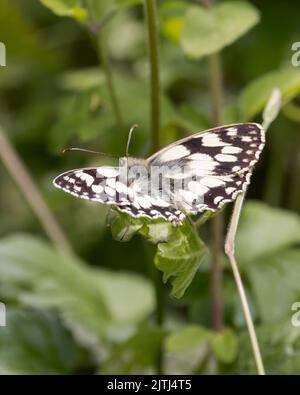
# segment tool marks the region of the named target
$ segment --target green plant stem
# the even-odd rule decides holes
[[[250,339],[258,373],[260,375],[265,375],[265,371],[261,354],[250,310],[241,278],[238,267],[235,255],[235,243],[237,228],[239,223],[242,207],[245,198],[246,190],[238,196],[235,202],[232,216],[225,243],[225,252],[230,261],[236,284],[238,289],[245,318]],[[274,88],[272,92],[263,113],[263,127],[266,132],[270,125],[279,113],[282,100],[280,89]]]
[[[159,65],[159,46],[158,27],[157,8],[155,0],[145,0],[145,11],[148,36],[149,59],[150,67],[150,78],[151,100],[151,125],[152,147],[152,152],[156,152],[160,146],[159,132],[160,130],[160,88]],[[159,327],[163,327],[164,321],[164,305],[162,281],[161,274],[151,261],[151,276],[155,290],[156,300],[156,322]],[[158,357],[156,367],[158,374],[163,374],[163,351],[161,347]]]
[[[101,30],[98,36],[98,53],[105,75],[107,86],[109,92],[111,103],[115,118],[117,126],[121,132],[123,129],[123,120],[119,104],[117,97],[115,86],[111,69],[107,47],[107,44],[105,38],[105,32]]]
[[[224,223],[224,214],[221,212],[213,218],[211,224],[212,246],[211,278],[212,306],[212,316],[213,328],[216,330],[222,330],[223,326],[223,311],[221,297],[221,264],[222,246]],[[212,112],[213,125],[216,126],[220,125],[221,113],[222,87],[222,83],[220,59],[219,53],[215,53],[209,56],[209,65],[211,77]]]
[[[222,330],[223,326],[223,311],[221,299],[221,264],[222,244],[224,224],[224,214],[221,212],[213,218],[211,224],[212,248],[211,277],[212,309],[212,316],[213,328],[216,330]],[[220,56],[219,52],[216,52],[208,57],[209,64],[212,102],[212,114],[213,126],[216,127],[220,125],[221,118],[222,86],[222,78]],[[201,0],[202,4],[208,9],[213,5],[213,0]]]
[[[164,323],[164,290],[162,284],[162,275],[160,271],[156,267],[154,263],[155,252],[153,247],[150,243],[143,239],[145,255],[146,257],[149,276],[151,279],[154,287],[156,308],[155,309],[155,322],[158,327],[162,328]],[[163,351],[161,347],[158,353],[156,361],[156,368],[157,374],[163,374]]]
[[[213,124],[215,127],[220,125],[221,117],[222,93],[222,78],[221,65],[220,54],[217,52],[209,56],[209,64],[211,79],[211,85],[212,107],[212,116]]]
[[[239,271],[235,255],[235,240],[243,203],[245,198],[246,191],[237,196],[234,207],[225,243],[225,252],[229,259],[232,269],[240,297],[250,339],[258,373],[260,375],[265,375],[265,371],[257,337],[245,291],[243,285]],[[272,121],[276,118],[276,117],[280,109],[281,99],[281,94],[278,89],[274,89],[270,97],[263,114],[263,126],[266,132]]]
[[[162,328],[164,323],[164,297],[162,283],[162,277],[161,272],[157,269],[152,261],[149,261],[150,273],[151,278],[154,286],[155,292],[156,307],[155,310],[155,320],[158,327]],[[156,362],[156,366],[157,374],[163,374],[163,351],[162,347],[160,347],[157,358]]]
[[[56,247],[65,253],[70,254],[72,253],[72,248],[68,240],[63,231],[50,210],[35,184],[28,170],[7,137],[5,132],[0,125],[0,158],[17,185],[29,204],[49,238]]]
[[[156,152],[159,148],[160,144],[159,138],[160,120],[160,88],[159,65],[159,48],[157,8],[155,0],[145,0],[145,9],[148,33],[149,60],[150,64],[151,93],[151,122],[152,144],[152,152]]]
[[[259,375],[264,375],[265,371],[258,342],[249,306],[244,288],[239,271],[235,255],[235,241],[237,229],[242,208],[245,196],[245,192],[237,196],[227,236],[225,244],[225,252],[228,257],[230,261],[234,277],[238,290],[246,322],[251,343],[256,364]]]

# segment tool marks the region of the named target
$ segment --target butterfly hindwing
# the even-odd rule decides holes
[[[185,218],[185,214],[177,208],[170,205],[153,204],[152,201],[147,208],[141,206],[137,208],[136,205],[132,205],[116,206],[119,210],[127,213],[137,218],[142,217],[153,219],[161,218],[167,221],[171,222],[175,224],[181,224],[184,218]]]

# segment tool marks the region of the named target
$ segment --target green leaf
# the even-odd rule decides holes
[[[133,13],[127,12],[118,12],[109,23],[107,31],[107,50],[111,58],[117,61],[133,61],[134,66],[137,63],[142,49],[145,43],[144,31],[145,27],[141,20],[136,18]]]
[[[33,81],[37,76],[38,73],[48,73],[51,68],[62,61],[62,57],[55,51],[45,51],[45,40],[35,31],[35,22],[31,13],[27,14],[20,5],[19,3],[8,0],[1,0],[0,5],[0,16],[1,36],[0,41],[5,44],[7,51],[7,67],[1,67],[0,78],[0,84],[3,91],[7,89],[19,89],[29,81]],[[26,106],[26,114],[29,119],[30,117],[36,118]],[[28,99],[25,105],[29,104],[32,99]],[[19,111],[18,119],[22,118]],[[21,119],[19,123],[25,122]]]
[[[178,331],[172,333],[167,337],[165,345],[167,350],[171,352],[184,352],[192,350],[196,347],[208,341],[210,337],[210,331],[207,329],[198,325],[189,325]]]
[[[168,242],[174,230],[173,225],[163,220],[157,220],[153,222],[153,221],[149,220],[147,224],[147,226],[143,227],[140,231],[140,233],[144,236],[151,242],[155,244],[159,243],[160,242]]]
[[[124,9],[134,6],[138,5],[143,4],[143,0],[116,0],[116,7],[121,10]]]
[[[111,15],[114,11],[127,9],[128,8],[140,4],[142,4],[143,0],[85,0],[86,7],[82,6],[83,1],[79,0],[40,0],[41,3],[48,8],[54,13],[59,16],[66,16],[71,17],[75,19],[80,22],[85,22],[89,19],[94,20],[101,22]]]
[[[172,277],[172,295],[177,298],[182,297],[185,291],[192,281],[207,251],[204,244],[198,235],[194,226],[186,219],[183,225],[174,229],[174,230],[167,242],[158,244],[155,259],[155,264],[159,270],[163,271],[163,279],[165,282]]]
[[[125,242],[129,241],[144,225],[142,221],[134,219],[129,215],[125,213],[123,213],[117,212],[113,220],[110,225],[113,238],[118,241]]]
[[[153,367],[158,357],[165,334],[163,330],[153,327],[141,327],[137,333],[123,343],[116,347],[109,357],[102,365],[100,373],[103,374],[141,374],[149,372],[149,368]]]
[[[187,10],[184,19],[180,43],[183,50],[186,55],[193,58],[200,58],[218,51],[237,40],[241,36],[254,26],[259,20],[259,12],[249,3],[241,1],[229,1],[217,5],[208,9],[198,6],[190,6]]]
[[[152,220],[145,218],[134,218],[128,214],[120,212],[116,210],[115,212],[115,216],[110,224],[112,234],[115,240],[120,241],[129,241],[138,232],[145,237],[151,242],[155,244],[159,242],[168,240],[173,230],[173,226],[169,223],[161,219]]]
[[[125,127],[122,131],[116,129],[114,112],[111,104],[110,95],[102,73],[97,77],[97,72],[87,69],[88,76],[84,77],[84,71],[72,73],[70,76],[64,75],[64,86],[70,89],[74,88],[76,94],[72,93],[67,93],[63,101],[58,103],[57,110],[58,115],[57,120],[51,132],[52,136],[52,147],[59,149],[66,144],[69,138],[73,136],[78,136],[81,141],[89,141],[92,139],[105,140],[106,144],[110,144],[109,149],[114,149],[115,145],[122,141],[122,136],[124,140],[123,148],[126,143],[127,132]],[[140,127],[135,134],[135,138],[133,142],[132,153],[136,143],[145,151],[147,147],[144,140],[149,141],[149,113],[148,88],[144,78],[139,78],[124,74],[114,73],[114,77],[117,96],[119,101],[125,124],[128,128],[137,123]],[[164,95],[162,95],[162,127],[169,123],[176,121],[178,115],[169,99]],[[119,139],[115,139],[116,133],[118,133]]]
[[[182,329],[172,333],[167,338],[165,344],[167,351],[175,353],[186,353],[192,351],[206,343],[209,344],[217,359],[224,363],[231,363],[236,359],[238,351],[238,340],[235,333],[231,329],[227,328],[220,332],[215,332],[198,325],[188,325]]]
[[[178,123],[188,130],[195,131],[199,131],[208,129],[212,126],[210,121],[208,117],[204,114],[199,112],[199,110],[192,106],[188,104],[182,104],[178,110]]]
[[[161,19],[161,23],[162,29],[165,35],[174,42],[178,42],[180,38],[182,32],[183,22],[183,18],[182,16],[186,11],[188,4],[184,1],[176,0],[174,1],[169,1],[161,3],[159,10],[159,15]]]
[[[211,336],[210,343],[215,354],[218,360],[224,363],[229,363],[233,362],[236,358],[238,353],[238,339],[235,333],[231,329],[227,328],[220,332],[214,332]]]
[[[101,21],[105,20],[105,18],[110,16],[115,7],[116,0],[100,0],[102,1],[96,0],[86,0],[88,9],[91,15],[91,20],[94,21]]]
[[[73,18],[81,22],[85,22],[88,18],[88,14],[87,10],[83,7],[81,7],[81,1],[79,0],[40,0],[41,3],[48,8],[54,13],[59,16],[68,16]]]
[[[285,116],[291,120],[295,122],[300,123],[300,106],[295,103],[293,103],[292,101],[288,103],[282,109]]]
[[[0,374],[72,374],[80,362],[81,353],[67,330],[63,328],[59,320],[52,314],[28,310],[18,310],[9,308],[7,312],[7,327],[1,327],[0,334]]]
[[[248,85],[242,92],[238,100],[240,112],[240,116],[244,121],[252,118],[263,109],[267,102],[273,89],[278,88],[281,92],[283,105],[284,105],[300,92],[300,72],[299,68],[287,67],[280,70],[273,71],[259,77]]]
[[[236,248],[238,260],[243,266],[248,262],[252,262],[262,256],[269,255],[289,246],[291,246],[300,241],[300,217],[296,214],[286,210],[270,207],[263,203],[253,201],[247,203],[244,207],[241,218],[236,240]]]
[[[148,239],[152,243],[157,244],[157,251],[154,260],[155,264],[159,270],[163,271],[163,281],[166,282],[172,277],[172,295],[177,298],[182,297],[185,291],[192,281],[207,251],[206,247],[198,235],[196,230],[189,220],[185,220],[183,225],[175,227],[169,223],[160,219],[154,221],[146,219],[135,219],[126,214],[121,213],[112,223],[112,232],[115,238],[120,241],[128,241],[137,232]]]
[[[300,327],[294,328],[290,322],[285,322],[274,325],[269,325],[257,326],[256,329],[261,350],[267,374],[281,375],[288,374],[299,374],[300,356]],[[240,374],[257,374],[257,372],[248,333],[244,332],[240,339],[239,349],[238,370]]]
[[[122,273],[113,273],[107,270],[91,268],[74,256],[65,256],[56,251],[45,243],[32,237],[19,235],[2,239],[0,243],[0,276],[5,285],[14,289],[15,296],[22,304],[43,309],[54,309],[59,312],[66,322],[76,335],[80,335],[80,340],[89,343],[94,339],[98,340],[110,335],[112,329],[135,324],[146,317],[153,310],[153,293],[152,288],[147,280],[137,275]]]
[[[300,272],[300,250],[295,248],[290,250],[277,252],[271,255],[265,256],[252,262],[247,268],[247,274],[250,280],[259,311],[260,320],[264,323],[275,323],[282,320],[289,321],[291,316],[291,307],[294,302],[299,300],[300,296],[299,284]]]
[[[59,82],[63,89],[78,92],[83,92],[99,86],[105,84],[105,77],[103,72],[97,68],[87,68],[76,70],[69,71],[64,73],[60,76]]]

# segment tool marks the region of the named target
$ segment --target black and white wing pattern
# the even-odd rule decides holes
[[[137,195],[133,202],[127,205],[117,206],[119,210],[127,213],[136,218],[143,217],[151,219],[161,218],[174,224],[181,224],[185,217],[185,214],[175,206],[168,201],[167,199],[150,197],[149,195]]]
[[[163,177],[168,178],[171,183],[177,185],[173,198],[174,204],[184,212],[194,214],[208,210],[214,211],[222,207],[225,203],[233,201],[239,193],[244,192],[249,183],[254,165],[258,160],[265,143],[265,133],[261,125],[254,123],[244,123],[219,127],[196,134],[181,140],[163,149],[148,159],[150,166],[157,166],[164,167]]]
[[[114,167],[96,167],[92,168],[85,168],[68,171],[57,176],[53,181],[53,185],[77,197],[106,204],[119,204],[121,205],[130,203],[130,196],[132,196],[132,191],[123,184],[119,182],[119,169]]]
[[[176,142],[158,152],[146,160],[141,160],[130,158],[125,158],[126,168],[126,174],[131,173],[131,177],[121,178],[122,160],[119,167],[102,167],[86,168],[68,171],[55,178],[53,182],[55,186],[77,197],[112,205],[134,217],[162,218],[175,224],[181,224],[186,215],[199,213],[207,210],[214,211],[220,208],[227,202],[233,201],[237,195],[245,190],[250,181],[253,167],[258,160],[265,143],[265,134],[261,125],[253,123],[242,123],[215,128],[191,136]],[[137,166],[143,166],[144,171],[130,171]],[[153,181],[157,181],[155,188],[152,188]]]
[[[139,184],[132,182],[129,186],[129,180],[126,184],[120,176],[119,168],[111,167],[96,167],[92,168],[85,168],[68,171],[57,176],[53,181],[54,186],[80,198],[107,204],[113,205],[121,211],[125,212],[136,218],[145,217],[152,219],[161,218],[171,222],[178,223],[182,222],[185,216],[182,212],[168,202],[158,197],[150,196],[140,191]]]

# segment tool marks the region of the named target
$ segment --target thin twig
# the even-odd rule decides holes
[[[250,310],[244,288],[239,271],[235,255],[235,240],[243,203],[244,201],[246,192],[244,192],[238,196],[235,202],[233,211],[225,243],[225,252],[230,261],[236,283],[240,297],[243,310],[252,347],[258,373],[264,376],[265,371],[261,354]],[[263,115],[263,126],[266,131],[277,115],[280,109],[281,101],[281,94],[278,89],[274,89],[266,106]]]
[[[212,314],[213,328],[216,330],[222,330],[223,326],[223,313],[221,297],[221,260],[223,239],[224,219],[224,215],[222,211],[218,215],[213,218],[211,224],[212,246],[211,277],[212,307]],[[212,117],[214,126],[220,125],[222,92],[222,83],[220,59],[219,53],[215,53],[209,56],[209,61],[211,77],[212,110]]]
[[[72,248],[66,236],[50,210],[35,184],[29,172],[16,151],[6,136],[5,132],[0,125],[0,156],[5,166],[29,204],[37,217],[46,233],[55,246],[64,252],[70,254],[72,253]]]
[[[223,313],[221,293],[221,273],[222,275],[221,264],[222,246],[224,223],[224,216],[223,212],[221,212],[212,219],[211,224],[211,236],[212,244],[211,249],[212,253],[211,266],[211,283],[212,305],[212,316],[213,328],[216,330],[222,330],[223,326]],[[220,125],[221,117],[222,87],[222,80],[220,58],[220,52],[212,53],[208,58],[210,73],[212,104],[212,115],[213,125],[216,127]],[[203,0],[201,1],[205,8],[209,9],[213,4],[213,0]]]
[[[265,372],[260,350],[251,314],[247,299],[241,278],[238,267],[235,255],[235,239],[239,220],[243,203],[245,197],[245,193],[241,193],[237,198],[235,203],[233,212],[225,244],[225,252],[228,257],[230,261],[234,277],[239,293],[244,314],[255,359],[258,373],[261,375],[265,375]]]
[[[148,33],[149,61],[150,65],[151,99],[151,125],[152,147],[152,152],[156,152],[159,148],[160,142],[159,138],[160,124],[160,88],[159,65],[159,50],[158,27],[157,6],[155,0],[145,0],[145,7],[146,21]],[[159,327],[162,327],[164,322],[164,304],[162,282],[161,274],[153,264],[151,261],[151,275],[155,290],[156,300],[156,322]],[[159,351],[156,366],[157,374],[163,374],[163,351],[161,346]]]
[[[223,312],[221,292],[221,280],[222,276],[221,263],[221,256],[223,241],[224,216],[223,212],[212,218],[211,226],[212,242],[211,257],[211,284],[212,306],[212,321],[214,330],[219,331],[223,330]]]
[[[221,63],[220,54],[221,53],[217,52],[209,56],[209,65],[211,77],[211,84],[212,106],[212,117],[213,123],[215,127],[220,125],[221,117],[222,93],[222,80]]]

